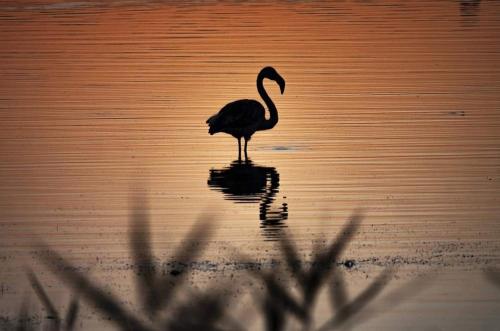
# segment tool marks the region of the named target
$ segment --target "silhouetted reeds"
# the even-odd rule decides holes
[[[206,221],[198,223],[187,236],[184,241],[176,251],[171,262],[178,265],[178,269],[167,275],[160,275],[156,269],[153,260],[152,250],[149,244],[151,240],[149,230],[149,214],[144,202],[139,202],[138,206],[132,211],[130,229],[129,233],[131,249],[135,264],[138,268],[136,280],[136,285],[145,311],[149,313],[153,319],[161,310],[168,306],[175,293],[182,285],[185,281],[187,275],[184,268],[196,259],[205,247],[204,244],[209,237],[211,232],[210,224]]]
[[[298,250],[293,241],[286,235],[282,236],[279,241],[282,254],[291,275],[298,285],[298,295],[294,294],[290,287],[283,280],[285,276],[278,272],[253,271],[253,274],[263,281],[266,291],[260,303],[265,320],[266,331],[277,331],[282,330],[286,327],[289,317],[294,317],[302,326],[304,330],[312,329],[314,324],[311,318],[319,292],[326,284],[330,283],[330,293],[332,306],[334,310],[332,317],[318,330],[326,330],[335,329],[351,318],[364,308],[385,286],[392,274],[392,269],[387,269],[377,278],[360,294],[352,300],[348,299],[345,283],[342,276],[337,270],[340,264],[338,260],[360,225],[362,218],[361,213],[355,213],[334,241],[328,245],[318,245],[313,250],[309,268],[305,268],[305,262],[300,259]]]
[[[57,331],[61,330],[70,331],[74,329],[75,324],[77,317],[79,309],[79,303],[77,298],[75,297],[72,299],[69,306],[64,319],[61,319],[60,315],[54,305],[36,276],[30,269],[27,273],[28,278],[33,289],[40,301],[44,307],[47,313],[46,319],[50,322],[48,327],[44,328],[49,331]]]
[[[353,299],[349,301],[345,287],[345,284],[339,272],[335,272],[335,278],[332,283],[330,293],[332,305],[334,311],[333,316],[318,330],[331,330],[339,327],[361,312],[382,290],[386,285],[391,277],[393,272],[392,269],[385,269],[372,283]]]
[[[77,298],[73,297],[63,319],[55,307],[52,301],[46,292],[43,286],[33,271],[29,270],[27,272],[27,276],[33,290],[46,311],[45,318],[42,319],[40,327],[45,331],[70,331],[74,330],[79,309],[79,303]],[[2,321],[3,330],[33,331],[37,329],[33,316],[29,310],[29,301],[27,296],[22,303],[17,318],[17,324],[13,321],[7,320]]]
[[[15,327],[16,331],[26,331],[33,330],[33,329],[29,323],[28,304],[28,300],[24,299],[19,311],[18,316],[18,320],[17,327]],[[14,323],[8,326],[13,329],[14,329]]]
[[[169,272],[163,269],[155,261],[151,243],[149,208],[146,201],[135,199],[130,216],[129,237],[131,255],[136,269],[135,282],[139,301],[144,314],[135,313],[123,304],[119,297],[105,291],[87,275],[80,272],[66,259],[45,245],[39,245],[49,253],[42,256],[42,262],[59,278],[74,290],[75,295],[64,317],[60,315],[33,271],[28,271],[28,278],[34,291],[47,312],[46,331],[73,330],[79,307],[76,297],[81,298],[109,318],[121,330],[149,331],[160,330],[184,331],[193,330],[222,331],[229,330],[238,331],[248,329],[229,315],[229,309],[233,284],[222,284],[209,290],[201,291],[188,286],[188,268],[202,253],[212,232],[208,221],[200,221],[191,230],[166,264],[176,266]],[[247,268],[248,272],[261,282],[265,291],[256,297],[261,312],[265,329],[269,331],[281,331],[297,321],[303,330],[333,330],[373,316],[374,312],[365,309],[384,288],[394,273],[392,268],[387,268],[354,298],[350,298],[341,267],[349,264],[340,262],[340,258],[360,226],[363,216],[356,211],[333,241],[328,244],[316,244],[312,252],[310,261],[303,261],[295,242],[286,234],[279,239],[279,246],[287,272],[282,268],[278,270],[263,270],[259,268]],[[332,312],[323,324],[317,326],[312,319],[317,299],[321,291],[327,289],[329,294]],[[21,308],[17,330],[31,330],[29,324],[25,323],[27,315],[27,302]],[[401,287],[389,296],[393,303],[400,303],[411,291]],[[290,277],[296,286],[289,284]]]
[[[200,293],[190,288],[185,287],[187,275],[185,268],[198,257],[205,247],[205,243],[211,232],[211,227],[207,221],[198,223],[190,232],[180,246],[175,252],[170,264],[174,264],[178,267],[170,272],[159,272],[155,266],[150,241],[148,208],[145,201],[134,201],[135,206],[132,211],[129,235],[130,239],[130,247],[134,263],[137,268],[136,277],[136,287],[145,316],[138,316],[122,305],[117,297],[106,292],[87,276],[77,271],[70,262],[48,247],[43,247],[50,253],[42,258],[44,263],[59,277],[75,291],[81,294],[81,297],[111,319],[120,329],[140,331],[153,330],[224,330],[225,307],[222,302],[226,297],[216,289]],[[177,292],[182,291],[188,297],[181,301],[173,302]]]

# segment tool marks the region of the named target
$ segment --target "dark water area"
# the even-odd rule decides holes
[[[52,294],[65,303],[69,292],[40,262],[41,252],[32,245],[41,240],[73,262],[79,270],[90,273],[130,303],[135,300],[128,243],[132,196],[147,196],[152,246],[159,259],[169,256],[199,219],[212,218],[215,230],[193,270],[204,283],[240,270],[231,263],[235,249],[272,270],[278,260],[277,240],[289,233],[307,261],[314,246],[337,235],[355,209],[363,207],[365,218],[341,259],[356,261],[346,280],[353,294],[384,267],[397,266],[400,281],[431,270],[441,275],[436,284],[407,305],[361,326],[361,330],[438,329],[450,330],[493,329],[499,324],[500,291],[483,277],[483,270],[500,265],[500,3],[495,1],[283,1],[259,2],[76,1],[3,1],[0,6],[0,271],[0,316],[15,316],[24,295],[31,292],[24,267],[31,266]],[[272,130],[257,132],[247,146],[250,162],[237,162],[237,140],[225,134],[208,135],[207,119],[228,103],[242,98],[262,101],[256,87],[257,73],[271,64],[287,82],[283,95],[275,82],[266,80],[263,85],[279,112],[279,122]],[[111,327],[88,308],[82,312],[97,329]]]

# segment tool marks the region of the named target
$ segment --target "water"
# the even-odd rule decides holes
[[[22,297],[22,261],[32,262],[33,241],[41,239],[85,265],[95,267],[96,255],[109,261],[127,260],[127,235],[130,200],[135,193],[148,196],[155,247],[162,250],[175,246],[200,215],[212,215],[217,225],[212,241],[264,257],[275,248],[272,241],[288,230],[302,247],[309,248],[313,239],[333,237],[356,207],[365,208],[366,219],[348,254],[356,258],[398,256],[414,262],[421,258],[448,270],[475,269],[498,264],[500,195],[500,4],[492,1],[394,2],[389,1],[240,3],[101,2],[22,1],[2,3],[0,18],[0,128],[0,239],[4,268],[0,269],[1,281],[9,290],[1,296],[12,299]],[[278,108],[280,119],[275,129],[255,134],[248,147],[252,166],[237,165],[237,140],[227,135],[208,136],[205,120],[228,102],[245,97],[261,101],[254,84],[258,71],[270,64],[286,79],[286,90],[282,96],[277,85],[267,80],[264,85]],[[250,173],[256,180],[233,183],[232,176],[241,177],[240,172]],[[223,257],[215,247],[207,256],[216,260]],[[0,304],[2,313],[11,312],[5,304]]]

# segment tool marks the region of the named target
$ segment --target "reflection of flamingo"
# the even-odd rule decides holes
[[[210,117],[206,122],[209,126],[209,133],[212,135],[219,132],[223,132],[231,135],[238,139],[238,159],[241,160],[241,139],[243,136],[245,143],[244,149],[245,155],[245,159],[247,159],[247,143],[256,131],[272,129],[278,123],[278,116],[277,109],[265,90],[263,86],[263,80],[266,78],[273,80],[279,85],[282,94],[285,88],[285,81],[277,72],[273,67],[264,67],[257,76],[257,90],[268,108],[270,115],[269,119],[265,119],[265,110],[262,104],[255,100],[243,99],[232,102],[226,105],[216,114]]]
[[[288,219],[288,205],[284,203],[276,210],[271,209],[273,203],[278,192],[279,182],[279,174],[274,167],[267,167],[254,165],[250,160],[243,162],[238,160],[232,162],[230,167],[219,169],[211,169],[207,185],[213,189],[223,192],[227,200],[231,200],[240,203],[254,203],[259,202],[259,217],[264,236],[272,240],[280,236],[282,228],[287,226],[283,222]]]

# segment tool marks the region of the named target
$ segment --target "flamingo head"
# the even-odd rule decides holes
[[[283,94],[285,89],[285,81],[281,75],[272,67],[268,66],[268,67],[263,68],[260,73],[263,76],[269,79],[273,80],[279,85],[281,94]]]

